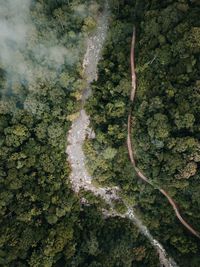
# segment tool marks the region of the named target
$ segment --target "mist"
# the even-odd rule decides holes
[[[44,23],[45,30],[41,30],[41,36],[38,36],[38,32],[35,25],[32,21],[31,10],[30,11],[31,4],[31,0],[0,0],[0,66],[6,73],[7,85],[20,80],[21,83],[28,83],[32,89],[31,84],[35,83],[37,79],[44,80],[54,78],[53,72],[59,73],[61,71],[63,64],[71,66],[78,61],[79,55],[79,48],[66,48],[57,37],[57,33],[51,29],[49,32],[48,21],[40,21],[40,14],[38,14],[38,20],[40,24]],[[39,2],[35,3],[37,11],[43,13],[42,7]],[[46,37],[43,33],[47,30]],[[74,37],[80,39],[78,35]]]
[[[20,74],[24,73],[27,68],[26,64],[22,56],[18,51],[25,49],[26,41],[26,36],[29,28],[28,17],[30,2],[29,0],[1,0],[0,3],[0,67],[6,71],[7,81],[9,85],[12,76],[14,79],[14,73],[18,73]]]

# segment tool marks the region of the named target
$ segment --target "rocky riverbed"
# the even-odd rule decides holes
[[[83,62],[83,69],[87,82],[87,87],[83,90],[82,97],[82,101],[83,107],[80,111],[78,117],[73,122],[67,138],[68,145],[65,152],[68,154],[68,160],[71,166],[71,170],[70,180],[74,191],[78,192],[82,189],[87,191],[91,191],[94,195],[99,196],[107,202],[112,209],[112,202],[120,198],[118,193],[120,189],[117,187],[96,187],[92,182],[92,178],[88,172],[85,163],[85,156],[82,147],[84,143],[86,136],[90,138],[95,138],[95,134],[89,126],[90,124],[90,120],[84,108],[84,104],[91,93],[90,85],[92,81],[96,80],[98,72],[97,66],[101,56],[101,51],[106,38],[108,27],[109,9],[107,4],[98,19],[98,25],[95,33],[88,38],[87,43],[87,48]],[[154,246],[159,256],[161,266],[168,267],[177,267],[176,263],[172,259],[168,257],[166,252],[162,245],[152,236],[147,228],[136,215],[133,209],[124,203],[127,208],[127,212],[124,214],[120,214],[114,210],[108,211],[104,211],[104,216],[118,216],[130,219],[148,239],[150,243]]]

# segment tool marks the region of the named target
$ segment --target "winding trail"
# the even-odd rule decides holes
[[[136,164],[133,145],[131,139],[131,124],[132,110],[133,108],[132,105],[129,113],[128,118],[127,129],[128,127],[127,134],[127,143],[129,155],[132,164],[135,170],[138,177],[155,188],[153,184],[150,181],[138,168]],[[164,189],[160,188],[157,189],[168,199],[168,201],[172,207],[177,217],[183,226],[187,228],[190,232],[198,238],[200,239],[200,234],[190,225],[185,221],[181,215],[175,202],[174,201]],[[136,76],[135,69],[134,56],[135,40],[136,36],[135,31],[135,26],[133,30],[130,58],[131,64],[132,88],[130,96],[130,100],[132,104],[133,103],[135,98],[136,90]]]
[[[97,79],[97,66],[98,62],[101,57],[101,51],[106,37],[108,25],[109,11],[108,5],[106,3],[105,9],[99,18],[97,30],[88,40],[87,45],[87,50],[83,62],[83,66],[84,74],[87,79],[87,88],[83,91],[82,98],[82,107],[77,118],[73,122],[67,138],[68,144],[66,150],[71,167],[71,172],[70,179],[74,192],[78,193],[82,188],[86,191],[91,191],[94,195],[99,196],[110,206],[111,210],[107,211],[104,211],[104,215],[109,216],[117,216],[130,219],[138,228],[143,235],[146,236],[149,241],[158,253],[161,266],[168,267],[177,267],[177,264],[169,257],[161,244],[152,236],[147,228],[136,215],[131,207],[124,202],[127,208],[127,212],[124,214],[120,214],[113,209],[113,202],[118,199],[121,199],[118,193],[121,190],[117,187],[97,187],[92,184],[92,179],[87,170],[85,164],[85,156],[82,147],[87,134],[89,138],[95,138],[94,132],[89,128],[90,120],[84,109],[84,103],[91,94],[90,83]]]

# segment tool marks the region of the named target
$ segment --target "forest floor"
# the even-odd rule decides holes
[[[127,208],[127,212],[124,214],[120,214],[113,209],[113,201],[121,198],[118,195],[119,187],[96,187],[92,182],[92,178],[88,172],[85,163],[85,156],[82,147],[87,136],[90,138],[95,138],[95,134],[89,126],[90,124],[90,120],[84,108],[84,103],[91,94],[90,83],[97,79],[98,69],[96,68],[101,57],[101,52],[107,33],[108,28],[109,10],[107,5],[99,18],[96,31],[87,39],[87,49],[84,57],[83,64],[84,75],[87,81],[87,86],[82,94],[82,107],[77,118],[73,122],[67,138],[67,146],[66,151],[68,155],[68,160],[71,166],[71,171],[70,180],[74,191],[78,193],[82,188],[86,191],[91,191],[94,195],[99,196],[111,207],[111,211],[104,211],[105,216],[119,216],[125,218],[129,218],[138,228],[143,235],[145,235],[156,250],[159,256],[161,266],[168,267],[177,267],[176,263],[170,258],[167,255],[165,250],[159,242],[153,238],[146,226],[144,226],[142,222],[135,214],[132,208],[125,204]]]

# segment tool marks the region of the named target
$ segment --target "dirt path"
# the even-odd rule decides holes
[[[128,116],[128,121],[127,126],[128,124],[127,137],[127,143],[129,155],[132,164],[139,178],[140,178],[145,182],[149,184],[154,187],[154,186],[147,177],[143,174],[141,170],[139,170],[136,164],[135,158],[133,145],[131,139],[131,127],[132,107],[131,109]],[[200,239],[200,234],[188,223],[183,219],[175,202],[174,201],[164,189],[160,188],[157,189],[165,196],[172,207],[174,211],[176,216],[184,227],[188,229],[193,235]],[[133,32],[131,47],[130,59],[131,63],[131,68],[132,84],[132,88],[130,96],[130,100],[133,104],[134,100],[136,91],[136,78],[135,67],[134,58],[135,38],[135,29],[134,27]]]
[[[109,216],[117,216],[130,219],[138,228],[143,235],[146,236],[157,252],[160,260],[161,266],[168,267],[177,267],[176,263],[172,259],[168,257],[166,251],[158,241],[152,236],[147,228],[134,213],[133,209],[124,203],[127,208],[127,212],[124,214],[120,214],[113,210],[113,201],[120,198],[118,194],[120,189],[117,187],[97,187],[92,184],[92,179],[87,170],[85,164],[85,156],[82,147],[87,134],[89,134],[89,137],[94,138],[95,136],[94,132],[89,128],[90,120],[83,107],[80,111],[79,116],[73,122],[67,138],[68,144],[66,151],[68,155],[68,160],[70,163],[72,171],[71,170],[70,180],[74,191],[78,193],[82,189],[90,191],[96,196],[100,196],[111,206],[111,211],[104,211],[104,215]],[[109,11],[108,6],[106,6],[99,20],[96,32],[88,39],[87,46],[87,50],[84,58],[83,65],[84,73],[87,78],[87,88],[83,92],[82,99],[83,105],[91,93],[90,84],[93,81],[97,79],[97,65],[101,55],[101,51],[107,34]]]

